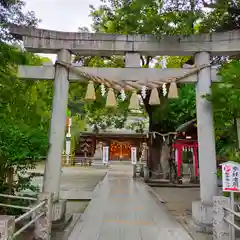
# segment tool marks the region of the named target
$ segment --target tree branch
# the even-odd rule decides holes
[[[149,64],[152,59],[152,58],[153,57],[149,56],[147,57],[146,58],[146,66],[150,67],[149,66]]]
[[[211,0],[211,3],[208,3],[204,0],[202,0],[202,3],[205,8],[211,8],[212,9],[217,7],[217,3],[213,3]]]
[[[143,56],[141,54],[140,59],[141,57],[142,66],[146,65],[145,64],[145,61]]]

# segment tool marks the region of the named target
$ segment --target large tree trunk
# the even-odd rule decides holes
[[[151,175],[150,173],[150,177],[155,178],[167,178],[169,173],[169,155],[170,149],[168,144],[166,143],[168,142],[164,142],[161,136],[157,136],[156,134],[156,138],[150,137],[149,148],[149,168],[152,173]]]
[[[170,147],[167,142],[164,142],[162,146],[162,150],[161,155],[160,162],[162,170],[162,177],[165,179],[169,177],[169,165],[170,151]]]
[[[162,148],[163,144],[163,140],[161,136],[157,135],[155,135],[155,139],[152,134],[150,134],[148,144],[148,150],[149,148],[148,155],[148,167],[150,171],[149,173],[149,177],[156,178],[160,178],[162,173],[161,158]],[[153,113],[156,108],[157,107],[153,105],[149,105],[149,100],[151,91],[147,90],[147,95],[145,99],[143,99],[144,105],[149,117],[149,132],[161,132],[161,127],[162,129],[161,123],[153,120]],[[153,57],[145,57],[141,56],[142,64],[142,66],[149,67],[149,64],[152,58]],[[161,105],[165,101],[163,96],[163,99],[161,99]]]
[[[155,139],[152,134],[150,134],[149,139],[148,148],[149,146],[149,160],[148,165],[150,172],[150,177],[154,177],[155,178],[160,177],[160,173],[162,173],[162,168],[160,162],[162,149],[163,141],[162,137],[158,135],[155,135]],[[155,122],[152,121],[152,117],[150,113],[149,116],[149,132],[159,132],[159,126],[153,123]]]
[[[14,195],[13,191],[14,175],[14,169],[13,167],[9,167],[7,170],[7,177],[6,181],[7,179],[8,190],[7,194],[10,195]],[[8,198],[7,200],[7,204],[9,204],[10,206],[11,202],[11,198]]]
[[[161,151],[162,145],[160,141],[159,142],[159,137],[152,139],[152,143],[149,144],[149,163],[150,177],[158,177],[159,174],[162,173],[162,170],[160,162],[161,155]]]

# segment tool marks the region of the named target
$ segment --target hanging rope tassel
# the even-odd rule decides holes
[[[136,91],[133,91],[130,99],[130,103],[128,108],[131,109],[139,109],[140,107],[139,102],[139,98]]]
[[[158,90],[157,88],[153,88],[150,95],[149,101],[149,105],[158,105],[160,104],[160,100]]]
[[[109,88],[107,96],[106,105],[106,107],[116,107],[117,105],[115,96],[113,88]]]
[[[85,97],[86,100],[95,100],[96,98],[95,90],[94,86],[93,81],[89,81],[87,88],[86,94]]]
[[[178,90],[176,82],[171,82],[170,85],[168,93],[168,98],[172,99],[177,98],[178,98]]]

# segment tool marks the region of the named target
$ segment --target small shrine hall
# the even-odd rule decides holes
[[[138,158],[143,144],[143,143],[147,143],[148,139],[147,133],[148,129],[148,120],[144,118],[130,114],[127,119],[125,123],[124,128],[120,129],[108,127],[107,129],[96,132],[92,131],[92,126],[89,126],[88,131],[82,132],[79,138],[75,153],[76,157],[84,157],[84,152],[86,157],[97,159],[99,160],[102,159],[102,146],[109,146],[109,161],[131,161],[131,147],[137,147]],[[141,120],[145,122],[145,126],[142,133],[137,133],[133,130],[129,129],[128,125],[129,127],[133,123],[137,121],[137,120]]]
[[[125,133],[120,131],[118,132],[102,132],[98,133],[90,132],[84,132],[80,135],[78,146],[76,150],[76,157],[84,157],[82,146],[88,145],[88,149],[87,156],[90,157],[94,157],[96,152],[97,147],[99,144],[103,146],[109,146],[109,161],[131,161],[131,147],[137,147],[139,150],[142,144],[147,142],[147,135],[143,133]]]

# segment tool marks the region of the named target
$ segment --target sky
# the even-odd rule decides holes
[[[89,5],[93,5],[96,7],[100,5],[100,0],[25,0],[26,4],[24,11],[31,10],[35,12],[37,18],[41,19],[41,23],[39,24],[39,28],[54,30],[65,31],[77,31],[79,27],[87,27],[91,30],[91,24],[92,22],[89,16],[90,10]],[[47,55],[54,61],[55,61],[55,55]]]

